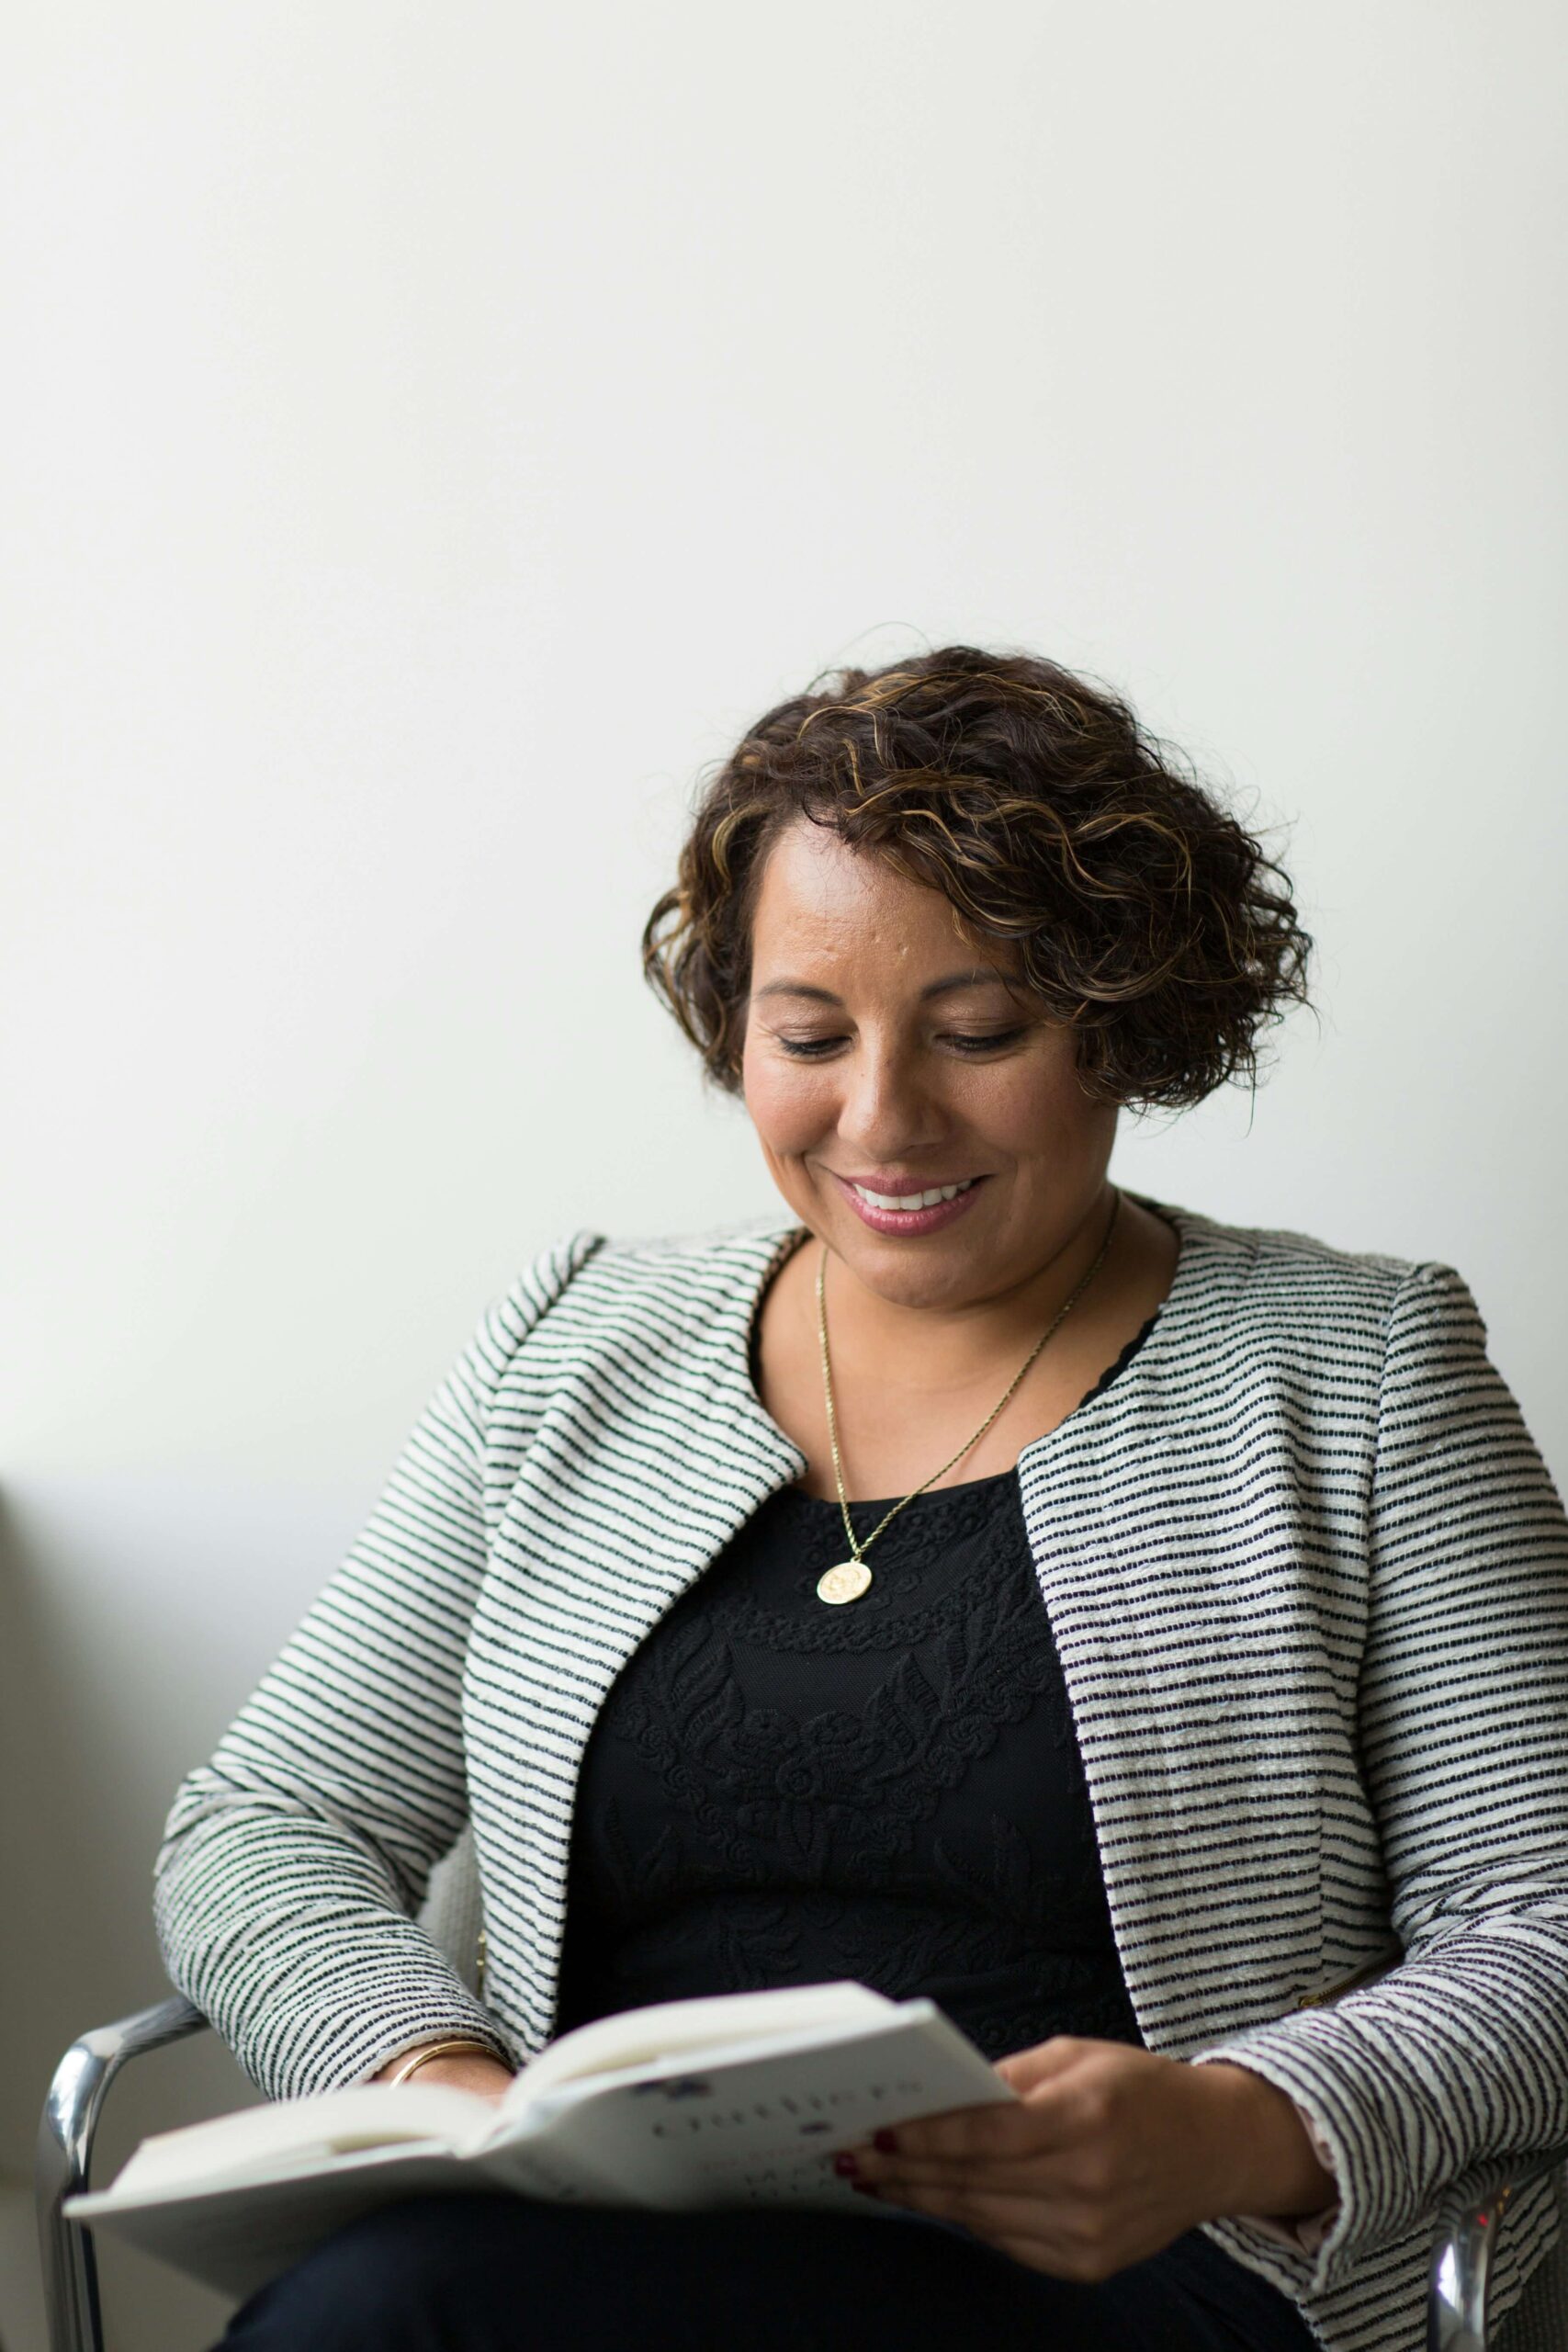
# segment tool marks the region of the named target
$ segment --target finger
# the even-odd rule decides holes
[[[1050,2119],[1038,2109],[1010,2100],[949,2110],[907,2121],[878,2134],[871,2151],[881,2154],[951,2160],[979,2160],[994,2155],[1024,2154],[1051,2137]]]
[[[875,2156],[858,2161],[853,2177],[880,2188],[954,2188],[965,2185],[1009,2193],[1030,2193],[1040,2199],[1059,2193],[1067,2185],[1057,2181],[1055,2171],[1035,2156],[976,2160],[909,2159]]]
[[[1082,2136],[1073,2093],[1044,2086],[1025,2099],[1004,2106],[980,2107],[918,2120],[876,2134],[870,2145],[872,2153],[888,2158],[967,2163],[1021,2159],[1066,2149]]]
[[[875,2190],[878,2199],[938,2219],[955,2222],[989,2240],[1003,2233],[1023,2239],[1043,2240],[1051,2233],[1041,2227],[1043,2210],[1038,2199],[1021,2191],[1015,2194],[978,2189],[971,2183],[896,2185]]]

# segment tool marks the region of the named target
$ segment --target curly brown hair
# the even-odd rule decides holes
[[[784,829],[804,819],[881,856],[901,875],[942,892],[969,936],[1014,944],[1023,978],[1053,1016],[1077,1028],[1080,1080],[1092,1098],[1139,1106],[1193,1104],[1234,1077],[1256,1082],[1259,1030],[1305,996],[1310,947],[1283,871],[1118,696],[1043,659],[953,645],[874,672],[840,667],[767,712],[748,731],[703,791],[672,888],[660,897],[642,933],[643,970],[723,1089],[739,1091],[750,981],[751,920],[766,852]]]

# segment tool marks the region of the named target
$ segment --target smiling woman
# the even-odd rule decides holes
[[[626,1246],[579,1232],[524,1272],[434,1396],[358,1543],[213,1758],[181,1788],[159,1864],[159,1921],[170,1971],[275,2096],[420,2072],[491,2097],[555,2033],[662,1999],[844,1978],[940,2004],[1016,2093],[839,2150],[834,2211],[650,2214],[476,2199],[417,2200],[341,2233],[245,2306],[229,2338],[248,2352],[515,2348],[524,2297],[531,2352],[574,2346],[1097,2352],[1400,2352],[1419,2339],[1434,2211],[1452,2184],[1568,2135],[1568,1524],[1458,1274],[1124,1194],[1109,1173],[1122,1109],[1189,1103],[1257,1069],[1259,1035],[1303,991],[1308,946],[1279,867],[1113,697],[1046,662],[954,646],[874,674],[848,670],[763,715],[711,782],[643,943],[646,970],[720,1086],[741,1095],[788,1216],[766,1227]],[[468,1820],[480,1863],[490,1973],[477,1999],[412,1920],[431,1869]],[[1518,2190],[1494,2266],[1493,2315],[1513,2306],[1557,2223],[1546,2177]]]

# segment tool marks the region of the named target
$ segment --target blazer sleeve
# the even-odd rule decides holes
[[[170,1977],[209,2018],[255,2084],[274,2098],[327,2090],[367,2079],[400,2050],[436,2034],[461,2033],[490,2044],[505,2064],[516,2063],[506,2036],[413,1918],[431,1872],[468,1818],[460,1690],[469,1624],[488,1555],[485,1467],[488,1427],[505,1368],[595,1244],[582,1234],[541,1257],[484,1315],[474,1338],[423,1409],[357,1540],[205,1765],[180,1785],[154,1867],[154,1918]]]
[[[1338,2185],[1338,2210],[1316,2250],[1303,2235],[1314,2290],[1333,2286],[1359,2258],[1430,2219],[1446,2188],[1469,2177],[1489,2186],[1503,2160],[1568,2143],[1568,1521],[1509,1389],[1486,1356],[1484,1327],[1466,1284],[1450,1268],[1422,1264],[1404,1277],[1393,1301],[1387,1335],[1369,1507],[1369,1615],[1358,1705],[1362,1770],[1382,1845],[1402,1962],[1371,1985],[1237,2034],[1195,2061],[1242,2064],[1287,2092],[1314,2128]]]

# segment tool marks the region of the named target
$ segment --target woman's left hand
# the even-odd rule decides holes
[[[879,2137],[885,2147],[855,2147],[837,2167],[889,2202],[956,2223],[1031,2267],[1078,2282],[1094,2283],[1158,2252],[1195,2224],[1226,2214],[1311,2213],[1334,2200],[1336,2181],[1318,2161],[1292,2100],[1261,2077],[1232,2064],[1188,2064],[1123,2043],[1060,2035],[997,2062],[997,2071],[1019,2096],[1018,2102],[970,2107],[904,2123]]]

